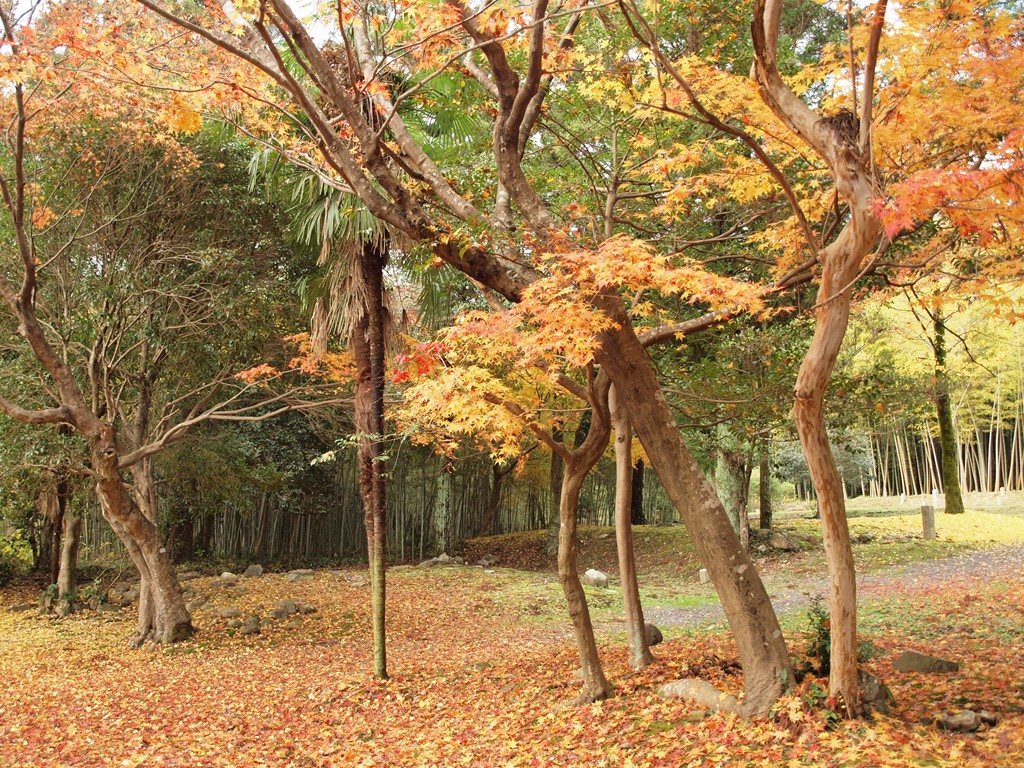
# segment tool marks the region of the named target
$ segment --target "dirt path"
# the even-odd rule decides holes
[[[949,582],[981,583],[1024,572],[1024,544],[977,550],[948,558],[900,565],[858,577],[858,596],[860,605],[895,591],[906,594],[924,591]],[[659,626],[698,626],[706,623],[724,621],[724,614],[719,603],[689,608],[644,606],[645,619]],[[828,584],[826,577],[817,577],[811,580],[804,580],[799,586],[789,585],[775,588],[769,587],[769,593],[777,613],[781,615],[795,612],[806,607],[814,595],[827,596]]]

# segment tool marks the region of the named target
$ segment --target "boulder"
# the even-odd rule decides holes
[[[126,604],[135,602],[139,600],[140,596],[139,590],[135,589],[130,589],[121,595],[121,602]]]
[[[906,650],[893,663],[893,668],[901,672],[934,673],[955,672],[959,671],[959,663],[926,655],[915,651]]]
[[[300,569],[294,569],[288,572],[288,575],[305,576],[311,576],[315,574],[314,570],[306,568],[302,568]]]
[[[229,607],[220,609],[216,612],[218,616],[225,619],[235,619],[241,617],[242,613],[238,609]]]
[[[582,579],[582,583],[585,585],[601,587],[607,587],[609,582],[608,576],[599,570],[591,568],[584,573]]]
[[[955,714],[945,714],[936,719],[936,725],[942,730],[966,733],[977,731],[981,726],[983,721],[977,713],[971,710],[963,710]]]
[[[891,715],[891,706],[896,704],[895,699],[887,685],[877,678],[862,669],[858,671],[859,686],[861,691],[862,703],[867,713],[871,714],[876,713],[886,716]]]
[[[301,575],[294,573],[289,573],[286,577],[287,581],[293,583],[300,581]]]
[[[774,549],[782,551],[794,552],[800,549],[799,545],[782,532],[774,532],[769,540],[769,545]]]
[[[264,572],[262,565],[258,564],[250,564],[242,575],[247,578],[254,578],[261,577]]]
[[[448,554],[443,552],[435,558],[436,563],[444,565],[452,564],[454,561]]]
[[[195,571],[182,572],[178,577],[180,582],[185,582],[201,578],[201,574]]]
[[[278,604],[271,612],[272,616],[277,619],[284,619],[298,612],[299,608],[295,602],[290,600],[281,600]]]
[[[241,629],[241,634],[246,635],[253,635],[261,633],[261,623],[259,618],[255,616],[250,616],[245,621]]]
[[[29,611],[35,609],[36,605],[32,603],[21,603],[10,606],[8,609],[9,612],[20,612]]]
[[[493,567],[499,563],[499,558],[492,554],[486,554],[479,559],[476,563],[476,565],[486,568]]]
[[[311,614],[317,612],[317,608],[314,604],[308,603],[304,603],[299,605],[298,604],[297,612],[301,614]]]
[[[650,623],[645,623],[645,629],[648,646],[654,646],[660,644],[664,640],[663,635],[659,628],[655,625]]]
[[[238,583],[239,577],[235,574],[231,572],[225,571],[220,576],[220,581],[222,585],[227,586],[233,585]]]
[[[207,602],[205,597],[200,596],[186,604],[186,608],[190,614],[194,615],[197,610],[201,607]]]
[[[232,618],[227,623],[227,627],[233,629],[238,629],[243,626],[243,622],[238,618]]]

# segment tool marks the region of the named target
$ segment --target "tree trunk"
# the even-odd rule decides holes
[[[741,448],[721,449],[719,455],[728,477],[728,510],[738,536],[744,549],[749,548],[749,517],[748,512],[750,479],[752,471],[752,459],[750,451]]]
[[[759,460],[759,502],[760,506],[759,521],[759,528],[763,530],[770,530],[772,526],[772,518],[773,514],[771,488],[771,463],[769,453],[769,443],[765,442],[764,451]]]
[[[799,372],[795,389],[794,419],[817,496],[830,582],[831,668],[829,690],[850,717],[858,717],[862,711],[857,662],[856,583],[855,565],[846,518],[842,480],[831,450],[824,417],[824,395],[845,334],[850,310],[849,290],[833,294],[833,283],[837,278],[826,271],[819,292],[816,330]]]
[[[564,456],[564,473],[560,498],[560,519],[558,561],[558,574],[574,629],[583,679],[583,687],[575,703],[579,704],[602,700],[611,695],[612,690],[601,667],[586,599],[579,577],[576,553],[578,501],[586,475],[598,461],[606,448],[610,434],[610,427],[607,406],[607,377],[601,376],[602,384],[592,390],[590,416],[582,419],[574,440],[576,448]]]
[[[365,305],[361,308],[361,315],[354,324],[350,341],[357,370],[354,412],[355,426],[360,435],[358,446],[360,474],[360,492],[363,503],[371,586],[371,603],[374,655],[374,675],[381,679],[387,679],[385,610],[386,604],[386,487],[381,459],[383,434],[384,342],[383,272],[386,255],[386,247],[368,243],[359,249],[358,258],[364,289],[362,295]]]
[[[434,526],[437,554],[446,553],[451,555],[454,521],[454,466],[451,458],[444,458],[439,476],[434,511]]]
[[[649,648],[645,622],[639,594],[633,543],[632,528],[633,495],[632,486],[634,475],[632,464],[632,430],[627,412],[619,405],[614,386],[609,392],[609,406],[611,419],[615,432],[616,481],[615,516],[616,542],[627,634],[630,650],[630,666],[637,670],[654,662],[655,658]]]
[[[630,512],[630,520],[633,525],[646,525],[646,517],[643,506],[644,494],[644,464],[643,459],[638,459],[632,470],[631,487]]]
[[[125,545],[140,574],[140,597],[137,630],[128,643],[136,648],[148,641],[163,643],[172,643],[187,639],[193,632],[191,618],[187,610],[176,573],[155,521],[146,515],[125,488],[117,468],[116,432],[111,425],[103,425],[92,447],[92,464],[97,474],[96,491],[104,517]]]
[[[494,534],[494,523],[499,514],[503,479],[515,466],[515,462],[509,460],[503,467],[503,462],[493,462],[492,467],[492,477],[485,509],[478,531],[477,536],[485,536]]]
[[[627,408],[635,431],[664,488],[687,526],[699,557],[709,570],[735,637],[744,673],[745,697],[741,709],[744,714],[764,715],[792,681],[792,668],[781,629],[765,588],[751,561],[731,526],[722,504],[684,442],[646,352],[639,342],[618,297],[603,296],[596,302],[619,327],[600,334],[596,358],[615,384],[620,402]]]
[[[945,497],[945,514],[961,514],[965,512],[961,490],[957,454],[958,450],[949,391],[949,383],[946,368],[945,324],[941,312],[936,310],[934,317],[935,396],[936,407],[939,426],[941,453],[941,473],[943,490]]]
[[[557,557],[558,550],[560,519],[560,503],[561,491],[564,473],[564,462],[560,455],[552,453],[551,458],[548,499],[549,509],[546,550],[548,557]],[[553,434],[554,439],[560,441],[562,435],[556,430]]]
[[[64,529],[60,560],[59,574],[56,582],[58,589],[58,605],[67,602],[64,597],[73,595],[75,591],[82,520],[81,516],[73,513],[64,515]]]

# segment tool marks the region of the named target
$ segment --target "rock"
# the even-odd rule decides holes
[[[585,585],[603,587],[607,587],[609,582],[608,576],[602,572],[596,569],[589,569],[583,574],[582,583]]]
[[[243,626],[243,622],[238,618],[233,618],[227,622],[227,627],[233,629],[238,629]]]
[[[317,612],[317,608],[314,604],[308,603],[299,604],[297,609],[299,614],[312,614]]]
[[[245,621],[241,629],[241,634],[246,635],[250,635],[259,634],[261,631],[261,623],[259,618],[255,616],[250,616]]]
[[[239,578],[236,574],[226,571],[220,575],[220,579],[222,583],[226,585],[235,584],[238,582]]]
[[[363,574],[346,574],[343,578],[351,587],[361,587],[369,585],[369,580]]]
[[[862,544],[870,543],[876,540],[877,537],[873,534],[869,533],[862,533],[854,537],[854,542]]]
[[[492,663],[485,661],[480,661],[467,664],[462,668],[466,671],[473,671],[480,672],[494,668]]]
[[[769,544],[773,549],[792,552],[799,551],[799,545],[793,541],[783,533],[779,532],[774,532],[769,540]]]
[[[284,600],[279,602],[277,606],[271,611],[271,615],[277,619],[284,619],[298,612],[299,609],[295,602],[290,600]]]
[[[289,573],[286,577],[287,581],[293,583],[301,581],[301,575],[293,573]]]
[[[499,563],[499,558],[492,554],[486,554],[479,559],[476,563],[476,565],[486,568],[493,567]]]
[[[977,731],[982,726],[982,721],[978,714],[971,710],[964,710],[955,714],[945,714],[936,719],[936,725],[942,730],[966,733]]]
[[[448,554],[443,552],[434,559],[439,564],[450,564],[454,561]]]
[[[430,567],[434,566],[438,564],[435,558],[430,558],[432,559],[425,560],[419,563],[419,567]]]
[[[989,726],[994,726],[998,724],[999,720],[998,716],[987,711],[982,710],[982,711],[977,712],[979,719],[985,724]]]
[[[699,580],[701,584],[707,584],[711,582],[711,578],[709,573],[707,569],[701,568],[698,573]]]
[[[264,572],[262,565],[258,564],[250,564],[242,575],[247,578],[254,578],[261,577]]]
[[[29,611],[35,609],[36,605],[32,603],[21,603],[10,606],[8,609],[8,612],[20,612]]]
[[[898,671],[905,672],[932,673],[955,672],[959,671],[959,666],[957,662],[940,659],[913,651],[906,650],[893,663],[893,668]]]
[[[600,540],[605,540],[610,538],[614,535],[613,534],[612,532],[606,532],[599,534],[597,538]]]
[[[659,628],[655,625],[650,623],[645,623],[645,629],[648,646],[654,646],[660,644],[664,640],[663,635]]]
[[[131,589],[121,594],[121,603],[133,603],[139,600],[140,592],[136,589]]]
[[[301,622],[297,619],[293,619],[283,624],[284,628],[289,629],[296,629],[301,627]]]
[[[859,686],[861,691],[862,703],[867,713],[876,713],[886,716],[891,715],[891,706],[895,704],[895,699],[887,685],[877,678],[861,669],[858,673]]]
[[[201,578],[201,574],[195,571],[189,571],[182,573],[178,576],[180,582],[185,582]]]
[[[237,609],[228,607],[220,609],[216,612],[218,616],[225,619],[235,619],[241,617],[242,613]]]
[[[99,604],[96,608],[97,613],[115,613],[120,611],[120,606],[114,605],[113,604],[104,602]]]
[[[195,614],[195,612],[207,602],[205,597],[200,596],[186,604],[186,608],[190,614]]]
[[[458,565],[465,565],[466,563],[465,559],[459,556],[457,556],[453,558],[453,562]]]
[[[288,575],[295,575],[300,577],[305,576],[311,576],[315,574],[314,570],[306,568],[300,569],[294,569],[288,572]]]

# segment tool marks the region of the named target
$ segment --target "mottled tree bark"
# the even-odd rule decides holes
[[[615,514],[616,544],[627,635],[630,651],[630,665],[637,670],[654,662],[655,658],[650,650],[639,592],[632,532],[632,485],[634,477],[632,462],[632,427],[626,410],[619,403],[613,386],[609,393],[609,409],[615,437],[616,481]]]

